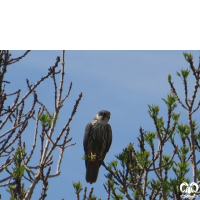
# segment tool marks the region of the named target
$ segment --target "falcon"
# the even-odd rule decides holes
[[[112,132],[111,127],[108,123],[111,114],[110,112],[106,110],[101,110],[103,111],[99,111],[93,121],[89,122],[86,127],[85,130],[84,138],[83,143],[85,153],[84,160],[85,158],[86,172],[86,181],[91,184],[95,182],[96,182],[98,175],[99,169],[111,145],[112,139]]]

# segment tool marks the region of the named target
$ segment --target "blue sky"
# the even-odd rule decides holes
[[[155,130],[154,125],[148,114],[148,104],[155,104],[160,106],[160,113],[167,122],[166,107],[162,99],[166,97],[170,90],[167,78],[168,74],[172,74],[172,79],[180,97],[184,98],[184,92],[181,79],[176,76],[176,71],[180,71],[180,69],[189,67],[183,56],[183,51],[66,51],[65,62],[65,67],[64,94],[68,93],[68,88],[71,81],[73,82],[72,90],[61,111],[54,135],[55,137],[64,126],[70,115],[78,95],[82,92],[83,96],[78,108],[75,116],[70,126],[70,137],[73,138],[72,142],[77,144],[66,149],[61,167],[61,175],[50,180],[47,199],[76,199],[73,187],[71,182],[81,181],[83,187],[87,186],[89,191],[91,187],[94,187],[94,194],[100,198],[105,199],[107,195],[102,184],[106,181],[104,167],[100,168],[98,179],[96,183],[91,185],[86,183],[85,178],[85,162],[81,159],[84,153],[83,148],[83,138],[85,127],[95,116],[98,111],[105,109],[111,112],[110,124],[113,132],[113,141],[110,150],[105,159],[105,163],[112,161],[115,155],[121,152],[130,142],[134,143],[137,150],[137,138],[139,135],[139,127],[142,126],[144,130]],[[32,51],[21,61],[13,65],[9,66],[6,76],[6,80],[12,83],[6,87],[9,92],[22,88],[22,94],[25,94],[27,90],[26,81],[27,77],[31,83],[34,83],[47,73],[47,69],[54,64],[57,56],[61,56],[61,51]],[[39,100],[45,104],[52,114],[54,110],[53,97],[54,93],[52,80],[48,80],[47,82],[43,82],[37,90]],[[27,144],[27,151],[30,151],[34,132],[34,124],[30,124],[24,134],[24,139]],[[177,111],[181,112],[181,122],[187,122],[187,112],[178,106]],[[188,51],[194,55],[194,65],[198,67],[199,59],[199,51]],[[37,159],[40,155],[40,146],[38,143],[37,150],[38,150],[32,161],[33,165],[37,165]],[[8,193],[2,188],[0,188],[2,199],[8,199]],[[41,185],[35,189],[33,199],[38,199]],[[51,172],[54,173],[56,169],[56,164],[58,157],[58,151],[54,155],[54,167]],[[11,51],[14,57],[21,55],[23,51]],[[193,80],[189,86],[191,96],[193,89]],[[27,104],[27,108],[31,106],[31,96]],[[168,149],[167,154],[173,154]],[[195,116],[199,116],[198,111]],[[197,97],[199,100],[199,93]]]

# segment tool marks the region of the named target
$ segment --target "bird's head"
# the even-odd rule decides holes
[[[101,111],[99,111],[96,116],[96,118],[99,122],[104,123],[108,123],[108,122],[110,118],[111,113],[109,111],[103,110]]]

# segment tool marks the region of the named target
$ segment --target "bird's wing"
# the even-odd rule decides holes
[[[107,139],[106,146],[104,154],[104,159],[106,154],[109,150],[112,142],[112,130],[110,125],[108,123],[107,125]]]
[[[89,122],[86,127],[85,130],[83,143],[85,154],[87,151],[87,145],[90,132],[91,126],[92,126],[91,122]]]

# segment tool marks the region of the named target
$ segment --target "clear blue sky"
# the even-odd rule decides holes
[[[86,183],[85,178],[85,162],[81,159],[84,153],[83,148],[83,138],[85,127],[95,116],[97,112],[103,109],[111,111],[110,125],[113,131],[113,141],[110,150],[105,159],[106,164],[114,159],[114,155],[120,153],[130,142],[134,143],[137,150],[137,138],[139,135],[139,127],[141,126],[146,130],[155,130],[153,123],[148,114],[148,104],[156,104],[160,105],[160,115],[162,115],[167,122],[166,107],[162,99],[166,97],[170,90],[167,77],[170,72],[172,79],[177,89],[178,93],[183,99],[184,93],[181,79],[176,76],[176,72],[183,68],[189,67],[183,56],[183,51],[66,51],[65,62],[65,67],[64,94],[68,93],[68,88],[71,81],[73,82],[71,94],[65,103],[60,114],[54,137],[58,134],[70,116],[74,104],[81,91],[83,95],[75,116],[70,126],[70,137],[73,138],[72,142],[77,144],[66,149],[61,167],[61,175],[50,180],[47,199],[77,199],[71,182],[81,181],[83,187],[87,186],[89,191],[91,187],[94,187],[94,194],[103,200],[107,197],[103,184],[106,180],[104,167],[100,168],[98,179],[96,183],[91,185]],[[54,64],[57,56],[61,56],[61,51],[32,51],[22,60],[16,64],[9,66],[6,76],[6,80],[12,83],[6,87],[10,92],[22,88],[22,96],[27,92],[26,79],[27,77],[31,83],[34,83],[47,73],[47,69]],[[41,84],[37,90],[39,100],[45,104],[52,114],[54,110],[53,97],[54,93],[52,79]],[[27,144],[27,151],[30,152],[34,131],[34,124],[31,124],[23,134],[24,139]],[[40,153],[40,146],[38,143],[37,148],[37,155],[34,155],[32,164],[37,166]],[[187,122],[187,112],[179,107],[176,110],[182,112],[181,122]],[[197,67],[199,60],[199,51],[188,51],[194,55],[194,63]],[[10,198],[4,188],[0,188],[0,192],[3,200]],[[35,189],[33,199],[38,199],[41,191],[41,185]],[[54,161],[54,168],[52,168],[51,173],[55,173],[58,156],[55,152]],[[24,51],[11,51],[14,57],[21,54]],[[191,96],[193,88],[189,83],[190,90],[189,95]],[[164,153],[171,154],[173,153],[169,150]],[[27,107],[31,106],[31,98]],[[195,116],[199,116],[199,111]]]

